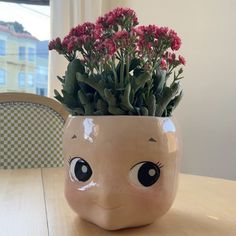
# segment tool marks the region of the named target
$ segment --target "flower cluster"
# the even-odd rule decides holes
[[[134,11],[128,8],[117,8],[115,9],[104,15],[104,17],[99,17],[96,23],[97,23],[98,27],[99,25],[103,30],[107,31],[111,30],[118,31],[120,26],[121,30],[125,29],[128,31],[130,31],[132,27],[138,25],[138,20]]]
[[[151,68],[159,63],[163,69],[167,69],[166,59],[168,59],[168,63],[171,64],[177,60],[171,60],[164,55],[164,52],[169,48],[176,52],[181,47],[181,40],[174,30],[164,27],[159,27],[155,25],[143,26],[138,26],[138,20],[134,11],[128,8],[117,8],[101,17],[99,17],[95,24],[87,22],[83,24],[71,29],[70,33],[62,40],[57,38],[49,43],[49,50],[55,50],[62,55],[63,53],[70,62],[81,54],[86,64],[91,70],[101,67],[114,57],[125,61],[124,56],[129,57],[130,60],[135,57],[139,58],[143,63],[149,65],[145,68]],[[181,55],[179,59],[180,64],[185,64],[185,60]]]
[[[129,83],[135,87],[135,79],[142,74],[148,75],[148,77],[161,79],[160,75],[165,74],[165,82],[152,82],[155,84],[160,83],[166,86],[166,81],[170,76],[175,68],[186,63],[184,56],[174,54],[181,47],[181,40],[175,31],[166,27],[160,27],[155,25],[139,26],[138,20],[134,10],[127,8],[117,8],[98,18],[96,23],[87,22],[72,28],[67,36],[63,39],[57,38],[49,43],[49,50],[56,50],[59,54],[63,54],[70,63],[79,59],[87,77],[100,78],[105,75],[109,78],[114,81],[115,94],[120,102],[123,95],[118,91],[124,91],[126,85]],[[153,90],[158,88],[153,85],[148,85],[146,79],[141,86],[142,90],[147,90],[148,94]],[[181,67],[174,76],[172,85],[182,78],[183,69]],[[105,96],[102,91],[100,93],[101,98]],[[156,98],[161,94],[155,94]]]

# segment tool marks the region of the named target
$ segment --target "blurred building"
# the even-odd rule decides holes
[[[34,93],[41,95],[47,95],[48,79],[48,52],[47,47],[48,41],[41,42],[36,38],[29,33],[23,30],[23,28],[20,24],[16,22],[12,23],[0,22],[0,92],[12,92],[16,91]]]
[[[45,96],[48,94],[48,41],[39,41],[37,42],[36,51],[36,75],[35,82],[36,90],[36,94],[40,95]]]

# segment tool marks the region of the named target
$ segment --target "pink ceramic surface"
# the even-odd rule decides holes
[[[165,214],[172,204],[175,197],[178,179],[180,156],[179,138],[177,137],[176,126],[171,118],[144,117],[134,116],[93,116],[89,117],[77,116],[69,116],[65,125],[63,144],[66,171],[65,194],[68,202],[72,209],[78,213],[80,217],[93,223],[103,228],[111,230],[144,225],[152,223],[155,219]]]

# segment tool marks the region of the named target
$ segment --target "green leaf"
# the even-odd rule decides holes
[[[90,77],[88,77],[85,73],[84,75],[78,72],[77,72],[76,76],[78,81],[82,83],[84,83],[88,85],[94,89],[99,93],[101,97],[105,98],[104,95],[104,86],[100,85],[94,78]]]
[[[57,78],[63,85],[65,83],[65,79],[61,78],[63,77],[57,76]]]
[[[133,112],[135,111],[134,108],[130,102],[130,95],[131,89],[131,85],[129,82],[126,86],[124,93],[125,94],[121,96],[121,105],[129,111]]]
[[[65,91],[69,94],[74,95],[76,94],[79,88],[79,86],[76,77],[76,73],[79,72],[82,74],[85,72],[84,68],[79,59],[75,59],[69,63],[67,67],[67,70],[65,76],[65,82],[63,87]]]
[[[118,107],[112,106],[109,105],[108,110],[112,115],[126,115],[127,113]]]
[[[156,95],[161,94],[166,83],[166,71],[162,70],[158,70],[156,75],[154,77],[154,92]]]
[[[93,113],[93,109],[94,111],[92,103],[90,103],[88,96],[81,90],[78,91],[78,96],[81,104],[83,105],[85,113],[85,115],[92,115]]]
[[[108,113],[108,105],[104,100],[100,99],[98,99],[96,107],[97,107],[97,111],[98,111],[103,115],[107,115]]]
[[[108,106],[116,106],[116,99],[114,95],[113,95],[109,89],[105,88],[104,90],[104,94],[106,102],[110,105]]]
[[[151,94],[148,99],[148,105],[147,103],[148,107],[148,115],[151,116],[155,116],[156,108],[156,98],[154,94]]]
[[[167,106],[167,116],[170,116],[174,109],[177,107],[183,96],[183,91],[180,92],[180,93],[171,100]]]
[[[70,108],[74,108],[78,106],[78,103],[76,98],[72,95],[68,93],[66,92],[68,91],[66,91],[62,89],[62,91],[61,89],[64,99],[64,104]]]
[[[143,73],[144,73],[144,70],[139,68],[135,68],[133,71],[134,78],[135,77],[137,77]]]
[[[132,79],[131,85],[132,89],[134,92],[135,93],[141,88],[143,88],[146,82],[151,79],[151,75],[147,72],[145,72],[141,74],[136,78],[135,77],[133,78]]]
[[[131,60],[130,64],[129,71],[131,71],[138,67],[140,64],[140,59],[135,58]]]
[[[179,83],[175,83],[170,86],[172,87],[165,87],[161,96],[159,97],[158,98],[156,104],[156,111],[155,115],[161,117],[167,106],[171,100],[175,97],[178,92],[179,88]]]
[[[64,100],[60,93],[56,90],[54,90],[54,95],[56,96],[54,96],[60,103],[64,103]]]
[[[146,107],[142,106],[140,109],[141,113],[141,115],[146,116],[148,116],[148,109]]]

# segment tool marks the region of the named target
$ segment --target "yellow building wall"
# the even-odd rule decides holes
[[[0,92],[12,92],[16,91],[25,92],[36,93],[35,81],[33,86],[29,86],[29,78],[28,74],[30,73],[34,75],[34,82],[35,80],[37,66],[36,68],[36,47],[37,41],[32,39],[24,38],[18,38],[11,36],[13,35],[9,35],[4,37],[0,37],[0,38],[6,42],[5,56],[0,56],[0,69],[4,69],[6,72],[6,81],[5,85],[0,85]],[[18,76],[21,71],[26,74],[25,81],[25,87],[19,87]],[[25,60],[19,60],[19,47],[25,47]],[[28,52],[28,48],[34,48],[34,61],[29,61]],[[0,32],[0,36],[7,33]]]

